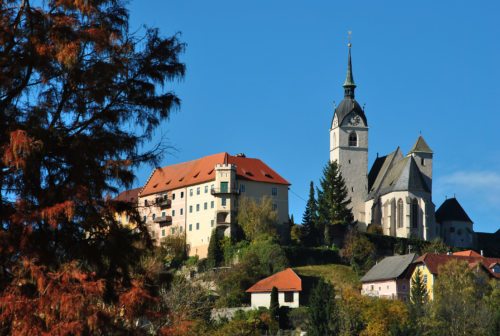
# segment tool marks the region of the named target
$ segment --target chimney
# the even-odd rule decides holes
[[[485,256],[483,254],[483,250],[480,250],[480,251],[481,256]]]

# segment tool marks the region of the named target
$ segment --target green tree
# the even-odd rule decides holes
[[[242,197],[239,202],[237,217],[237,223],[241,226],[246,237],[251,241],[256,239],[261,236],[276,236],[278,217],[277,211],[273,210],[273,203],[271,197],[265,196],[258,201],[252,198]]]
[[[213,229],[212,232],[209,243],[207,257],[207,266],[211,268],[216,267],[220,265],[224,258],[223,249],[222,251],[221,241],[219,237],[216,229]]]
[[[428,253],[442,254],[446,253],[450,251],[450,247],[445,244],[442,240],[442,239],[438,237],[434,239],[430,242],[430,243],[426,245],[421,249],[421,253],[423,254]]]
[[[135,179],[134,169],[144,164],[156,164],[161,158],[163,145],[154,146],[152,151],[145,152],[156,129],[181,102],[174,92],[172,82],[183,78],[185,68],[178,58],[184,47],[177,36],[163,38],[157,29],[149,28],[134,33],[129,31],[129,15],[124,0],[89,0],[41,1],[9,0],[0,2],[0,235],[0,266],[9,273],[0,286],[2,332],[17,334],[100,334],[131,333],[135,325],[131,320],[146,311],[150,286],[143,286],[144,277],[133,274],[146,247],[151,247],[151,241],[145,225],[132,205],[117,201],[105,196],[131,184]],[[137,226],[137,232],[122,228],[114,214],[126,212]],[[123,316],[112,315],[119,311],[111,305],[123,307]]]
[[[335,335],[339,332],[339,318],[338,309],[335,302],[335,291],[333,286],[322,279],[321,278],[312,290],[310,298],[309,315],[308,335],[314,336]]]
[[[455,335],[487,335],[491,319],[490,313],[486,304],[484,304],[483,299],[489,287],[485,279],[485,275],[479,266],[476,268],[470,268],[467,262],[459,260],[452,260],[439,267],[439,276],[435,283],[433,291],[433,300],[431,306],[430,313],[426,320],[426,333],[432,335],[454,336]]]
[[[318,206],[317,201],[315,197],[315,191],[313,182],[311,180],[310,185],[309,196],[303,216],[302,221],[303,235],[305,244],[311,246],[316,244],[323,239],[318,237]]]
[[[279,307],[280,309],[279,302],[279,295],[278,290],[277,288],[273,286],[271,293],[270,302],[270,306],[269,310],[270,310],[271,317],[277,321],[279,321]]]
[[[320,181],[320,189],[318,189],[318,206],[319,222],[318,229],[323,231],[323,242],[329,246],[331,243],[330,225],[347,225],[353,223],[353,215],[351,209],[349,206],[351,200],[348,197],[348,191],[336,160],[328,163],[323,170],[323,176]]]
[[[346,237],[343,250],[342,252],[345,259],[347,259],[353,268],[358,274],[366,271],[372,267],[374,263],[376,254],[376,249],[374,244],[364,235],[360,233],[356,232],[350,232]]]
[[[422,273],[419,268],[414,273],[415,275],[411,278],[409,307],[410,319],[412,325],[413,333],[416,335],[421,335],[423,331],[422,328],[422,319],[424,316],[426,311],[428,299],[427,284],[423,280]]]

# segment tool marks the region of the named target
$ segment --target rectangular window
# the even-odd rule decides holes
[[[179,228],[179,232],[182,233],[183,232],[183,228],[181,225]]]
[[[172,217],[175,216],[175,210],[172,210]]]
[[[143,221],[146,222],[147,217],[145,216],[143,216]]]
[[[274,187],[272,189],[272,196],[277,196],[277,189],[278,188]]]
[[[227,193],[228,191],[228,182],[220,182],[220,192],[223,193]]]
[[[426,284],[427,284],[427,274],[424,274],[423,279],[423,283]]]
[[[241,193],[245,192],[245,186],[246,185],[242,184],[240,186],[240,192],[243,192]]]
[[[144,200],[144,206],[148,206],[148,200],[146,200],[148,199]]]
[[[165,229],[162,229],[161,233],[162,231],[162,237],[166,236],[165,235]]]
[[[455,232],[455,228],[454,227],[450,227],[450,233],[454,233]]]
[[[275,211],[277,210],[277,204],[273,204],[272,206],[272,210]]]
[[[204,210],[207,210],[208,206],[208,204],[206,201],[204,204]]]
[[[192,231],[192,224],[189,224],[189,231]]]
[[[181,208],[180,211],[180,215],[183,215],[183,208]]]
[[[192,213],[193,209],[192,205],[190,205],[189,208],[189,213]]]
[[[175,228],[171,228],[171,234],[173,235],[175,232]]]
[[[199,230],[200,224],[198,223],[196,223],[196,230]]]
[[[172,196],[172,200],[175,200],[175,193],[173,193]]]
[[[205,185],[204,190],[205,193],[208,193],[208,185]]]
[[[162,217],[165,217],[166,216],[166,212],[164,210],[162,213]]]
[[[214,208],[214,201],[211,201],[211,208]]]
[[[211,220],[211,227],[215,226],[214,225],[214,220]]]
[[[196,204],[196,211],[199,211],[200,209],[200,204]]]
[[[287,302],[292,302],[294,301],[293,296],[294,292],[284,292],[284,301]]]
[[[200,195],[200,187],[197,187],[197,193],[196,191],[197,195]]]
[[[190,189],[190,196],[193,196],[193,189]]]
[[[184,198],[184,192],[182,191],[180,195],[181,198]]]
[[[156,214],[153,214],[152,217],[153,220],[155,220],[156,216]]]
[[[227,198],[223,197],[221,199],[221,204],[222,206],[226,206],[226,199]]]

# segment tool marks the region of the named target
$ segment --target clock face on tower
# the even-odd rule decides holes
[[[354,126],[358,126],[360,124],[361,120],[360,116],[356,114],[354,114],[349,121],[349,125]]]

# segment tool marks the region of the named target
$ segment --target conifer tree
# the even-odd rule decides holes
[[[422,273],[420,269],[416,269],[414,277],[411,278],[410,292],[409,311],[410,315],[410,319],[413,330],[413,334],[418,335],[422,335],[422,319],[425,314],[425,306],[428,301],[428,294],[426,284],[423,280]]]
[[[279,299],[278,294],[279,296],[278,290],[277,288],[273,286],[271,293],[270,302],[270,306],[269,310],[270,310],[271,317],[277,321],[279,320],[279,307],[280,309],[279,303]]]
[[[215,228],[212,232],[209,243],[207,257],[207,263],[210,268],[216,267],[220,265],[223,259],[223,253],[220,240],[218,236],[217,231]]]
[[[318,233],[317,227],[318,223],[318,207],[317,202],[315,196],[315,191],[313,182],[311,180],[310,187],[309,196],[303,216],[302,220],[303,232],[303,239],[307,245],[313,245],[317,243],[319,239],[317,235]]]
[[[335,302],[335,291],[333,285],[327,283],[321,278],[312,290],[310,300],[309,311],[309,322],[308,335],[314,336],[335,335],[338,333],[339,327],[339,318],[338,309]]]
[[[135,276],[144,247],[152,246],[145,224],[131,204],[114,200],[106,196],[130,185],[135,180],[134,169],[143,164],[157,164],[162,151],[143,152],[158,125],[169,117],[171,111],[179,107],[180,101],[173,91],[172,81],[183,77],[185,67],[177,58],[184,48],[176,36],[165,38],[155,28],[145,28],[142,34],[129,32],[129,16],[124,0],[88,0],[42,1],[8,0],[0,3],[0,274],[6,275],[0,283],[0,316],[2,333],[22,335],[129,334],[136,325],[135,320],[148,312],[151,296],[144,276]],[[121,227],[114,214],[126,212],[137,227],[137,232]]]
[[[320,228],[323,229],[324,237],[324,241],[327,245],[331,245],[330,226],[339,224],[344,225],[351,224],[353,220],[352,210],[349,206],[350,202],[346,185],[336,161],[328,163],[323,170],[323,176],[320,181],[320,185],[321,189],[318,189],[318,209]]]

